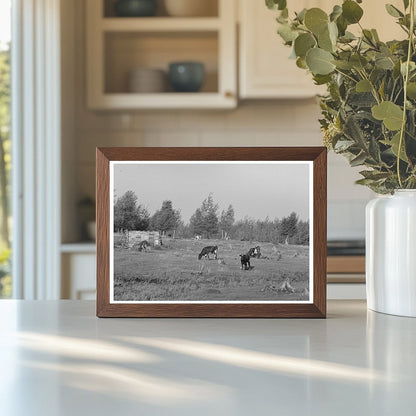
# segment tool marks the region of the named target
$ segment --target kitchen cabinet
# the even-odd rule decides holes
[[[115,17],[106,0],[88,0],[86,25],[87,33],[87,102],[90,109],[110,109],[209,108],[213,109],[234,108],[237,103],[236,5],[234,1],[226,0],[206,0],[218,3],[217,16],[197,17],[171,17],[163,14],[153,17]],[[205,82],[200,92],[190,93],[179,93],[171,91],[156,93],[129,93],[127,79],[130,71],[141,68],[157,69],[167,71],[169,63],[176,61],[198,61],[204,64],[206,72]]]
[[[95,243],[78,243],[76,244],[63,244],[61,247],[61,264],[62,268],[61,295],[62,299],[83,300],[95,300],[96,286],[96,266]]]
[[[263,1],[239,0],[239,94],[241,99],[284,99],[312,97],[325,92],[324,87],[319,87],[314,85],[310,74],[296,66],[295,61],[289,58],[292,50],[284,45],[282,40],[277,34],[277,24],[275,20],[277,12],[268,10]],[[383,4],[376,0],[367,0],[361,4],[364,10],[362,25],[369,28],[376,28],[382,41],[394,38],[403,38],[404,33],[394,22],[394,18],[388,15]],[[291,11],[299,11],[304,8],[319,7],[329,13],[332,9],[333,5],[342,3],[331,0],[299,0],[288,4]],[[396,0],[389,2],[402,9],[402,0]],[[358,33],[360,27],[356,25],[348,28],[353,32]]]
[[[239,91],[241,99],[279,99],[306,98],[316,96],[323,89],[314,85],[311,76],[296,66],[295,61],[289,58],[291,51],[282,41],[277,34],[277,24],[275,20],[276,12],[268,10],[263,1],[239,0]],[[317,7],[325,8],[325,4],[328,0],[323,1],[315,0],[301,0],[296,2],[296,11],[304,8]]]

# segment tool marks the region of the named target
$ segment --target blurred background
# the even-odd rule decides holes
[[[316,96],[323,92],[289,57],[291,52],[276,34],[275,14],[267,9],[263,1],[240,0],[52,0],[48,2],[0,0],[0,278],[1,297],[94,299],[95,292],[95,147],[111,146],[322,146],[322,136],[319,125],[320,112]],[[355,185],[359,170],[351,168],[343,158],[330,153],[328,161],[328,294],[334,298],[364,298],[364,207],[373,194],[366,188]],[[377,28],[381,37],[399,35],[384,9],[376,6],[377,0],[366,0],[364,25]],[[318,6],[328,11],[336,2],[329,0],[288,1],[288,9]]]

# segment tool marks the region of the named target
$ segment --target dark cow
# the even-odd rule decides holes
[[[250,249],[247,253],[250,257],[260,258],[261,257],[260,246],[256,246],[256,247]]]
[[[244,270],[250,270],[251,267],[250,262],[250,256],[247,252],[247,254],[240,255],[241,265],[241,269]]]
[[[142,241],[137,245],[138,252],[139,251],[146,251],[149,247],[150,249],[150,245],[148,241],[146,240]]]
[[[201,252],[198,256],[198,260],[201,260],[202,257],[207,257],[209,260],[210,258],[210,254],[214,254],[215,258],[216,259],[217,259],[218,251],[218,246],[207,246],[203,248]]]

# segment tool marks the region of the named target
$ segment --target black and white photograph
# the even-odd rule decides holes
[[[110,166],[110,303],[184,302],[191,303],[209,302],[262,303],[311,303],[313,299],[313,266],[312,242],[313,163],[308,161],[237,162],[155,161],[111,161]]]

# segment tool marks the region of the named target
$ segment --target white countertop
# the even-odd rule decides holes
[[[95,303],[83,301],[32,302],[28,301],[0,301],[0,416],[131,415],[282,415],[378,415],[414,416],[416,412],[416,319],[395,317],[367,311],[362,301],[329,301],[327,320],[167,319],[99,319],[95,317]]]

